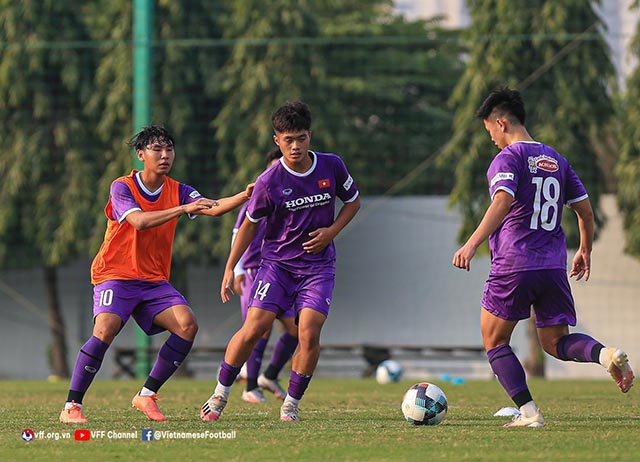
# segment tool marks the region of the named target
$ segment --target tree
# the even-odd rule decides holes
[[[155,5],[154,14],[152,61],[152,118],[150,122],[167,126],[175,136],[177,157],[172,174],[178,181],[194,185],[205,196],[216,197],[222,188],[215,158],[216,144],[210,122],[220,109],[222,96],[220,90],[218,73],[225,56],[215,41],[220,35],[218,18],[224,16],[220,2],[193,0],[186,5],[179,2],[162,1]],[[101,206],[107,201],[110,182],[118,176],[128,173],[133,168],[132,151],[125,143],[132,135],[132,72],[131,21],[120,21],[122,17],[132,18],[131,1],[103,1],[87,7],[86,17],[96,42],[102,44],[98,49],[98,70],[95,77],[96,90],[90,102],[90,110],[104,115],[97,128],[104,150],[100,167]],[[201,250],[211,248],[219,239],[219,230],[207,220],[186,220],[177,229],[174,250],[175,281],[184,281],[185,261],[190,258],[196,258],[202,262],[211,262],[212,254]],[[92,251],[96,250],[101,240],[104,227],[104,215],[101,207],[95,209],[98,233],[93,236]],[[177,284],[186,295],[186,285]]]
[[[271,112],[284,101],[300,98],[309,103],[314,114],[312,146],[329,151],[334,150],[345,159],[363,194],[416,194],[448,192],[452,184],[452,167],[431,168],[430,175],[416,175],[409,181],[402,181],[441,146],[448,137],[451,118],[446,101],[462,67],[458,45],[437,27],[437,22],[408,21],[394,15],[391,2],[387,0],[360,0],[346,3],[329,0],[303,3],[281,0],[265,8],[262,2],[245,0],[233,2],[229,22],[223,24],[226,39],[235,41],[232,56],[223,69],[226,103],[214,123],[220,148],[218,160],[229,183],[229,194],[262,170],[262,154],[272,146],[270,120]],[[221,254],[229,251],[226,239],[216,248]],[[224,217],[224,228],[230,230],[233,223],[231,217]]]
[[[447,164],[435,165],[434,156],[451,136],[452,115],[446,103],[462,71],[461,49],[456,32],[440,29],[438,19],[409,21],[393,13],[392,2],[385,0],[361,0],[347,3],[325,0],[320,2],[319,22],[324,43],[320,48],[327,64],[321,83],[326,98],[322,109],[326,144],[338,146],[348,163],[363,194],[447,194],[453,185],[453,166]]]
[[[614,70],[608,56],[606,43],[601,33],[604,25],[594,10],[593,4],[600,3],[575,0],[560,2],[549,0],[530,2],[523,0],[474,0],[468,2],[473,23],[466,34],[469,44],[468,64],[449,101],[456,109],[453,139],[441,157],[440,162],[457,164],[455,182],[450,202],[462,211],[463,223],[458,236],[462,243],[476,227],[489,204],[485,172],[496,151],[481,124],[474,120],[474,113],[490,90],[505,85],[522,90],[528,104],[527,125],[532,136],[553,146],[569,160],[586,185],[596,214],[597,229],[603,221],[598,202],[605,186],[597,155],[597,147],[603,146],[602,130],[613,115],[613,106],[608,94],[614,82]],[[576,218],[567,212],[563,223],[569,247],[579,245]],[[532,364],[537,364],[538,350],[531,350]]]
[[[619,120],[621,121],[617,139],[619,144],[620,157],[616,166],[616,173],[618,180],[617,201],[624,220],[624,230],[626,241],[625,251],[636,258],[640,258],[640,123],[640,67],[636,67],[627,80],[626,95],[620,99]],[[636,57],[640,56],[640,27],[638,27],[631,45],[631,49]],[[640,2],[636,1],[631,7],[638,8]]]
[[[263,168],[263,154],[273,146],[270,120],[273,110],[287,100],[304,99],[313,107],[322,101],[315,76],[324,73],[322,59],[304,39],[317,36],[317,24],[315,18],[314,1],[302,0],[294,3],[289,0],[277,0],[270,2],[268,9],[261,0],[235,0],[230,3],[230,15],[222,25],[225,39],[235,41],[231,53],[221,72],[223,92],[226,96],[224,104],[214,120],[215,135],[219,148],[216,157],[221,174],[227,183],[222,192],[232,195],[254,178]],[[227,255],[229,246],[229,239],[221,239],[214,249],[220,255]],[[223,217],[223,229],[228,231],[228,237],[235,219],[232,213]]]
[[[91,229],[91,222],[87,220],[94,200],[95,173],[92,161],[95,154],[89,129],[91,117],[84,112],[84,105],[91,92],[90,82],[93,65],[90,50],[72,44],[86,42],[88,35],[76,11],[65,2],[6,2],[0,10],[0,22],[4,25],[0,31],[0,135],[2,155],[0,159],[0,203],[0,265],[4,268],[41,266],[47,297],[49,324],[52,335],[51,355],[53,375],[68,377],[66,335],[57,286],[57,269],[86,252],[86,241]]]

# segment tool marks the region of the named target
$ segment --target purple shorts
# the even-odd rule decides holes
[[[123,320],[123,326],[131,316],[145,333],[151,336],[166,330],[161,327],[153,324],[154,317],[161,312],[173,306],[180,305],[189,305],[186,300],[168,281],[156,282],[149,282],[137,280],[110,280],[94,286],[94,318],[101,313],[111,313],[116,314]]]
[[[276,313],[277,318],[296,317],[302,308],[309,308],[328,316],[335,282],[335,273],[326,273],[302,275],[294,274],[273,264],[266,263],[261,266],[256,275],[251,292],[250,307],[255,307]]]
[[[561,269],[524,271],[506,275],[490,275],[486,282],[482,299],[482,307],[494,315],[504,320],[517,321],[529,318],[532,306],[535,313],[536,327],[563,325],[575,326],[577,321],[575,307],[566,272]]]

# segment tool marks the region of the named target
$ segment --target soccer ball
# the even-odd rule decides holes
[[[407,390],[403,398],[402,405],[402,411],[405,418],[408,422],[414,425],[436,425],[442,422],[447,414],[448,404],[447,399],[444,393],[438,386],[425,382],[417,383]]]
[[[386,384],[394,382],[397,382],[401,379],[403,372],[402,366],[397,362],[393,360],[385,360],[379,364],[376,370],[376,379],[379,384]]]

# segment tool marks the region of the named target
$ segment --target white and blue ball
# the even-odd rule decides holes
[[[403,373],[403,369],[401,365],[396,361],[392,360],[385,360],[379,364],[376,370],[376,379],[379,384],[385,384],[397,382],[402,378]]]
[[[436,425],[442,422],[446,417],[448,406],[448,402],[444,393],[438,386],[425,382],[417,383],[407,390],[403,398],[402,405],[402,411],[405,418],[409,423],[419,426],[424,425]]]

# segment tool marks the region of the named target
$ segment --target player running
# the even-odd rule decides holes
[[[280,409],[280,419],[286,421],[298,421],[298,404],[310,382],[320,354],[320,333],[329,311],[335,282],[335,248],[333,240],[355,215],[360,207],[358,188],[338,155],[310,151],[311,129],[311,114],[307,105],[301,102],[287,102],[272,115],[272,123],[275,134],[273,138],[283,155],[279,162],[259,176],[245,219],[237,235],[226,264],[221,290],[222,302],[228,302],[233,285],[233,269],[255,235],[260,221],[266,220],[266,230],[262,250],[262,262],[252,289],[253,298],[245,322],[232,338],[227,348],[214,392],[201,408],[200,415],[204,421],[217,420],[226,406],[231,386],[254,346],[276,317],[291,306],[295,307],[299,344],[293,358],[287,395]],[[335,217],[336,197],[344,203]]]

